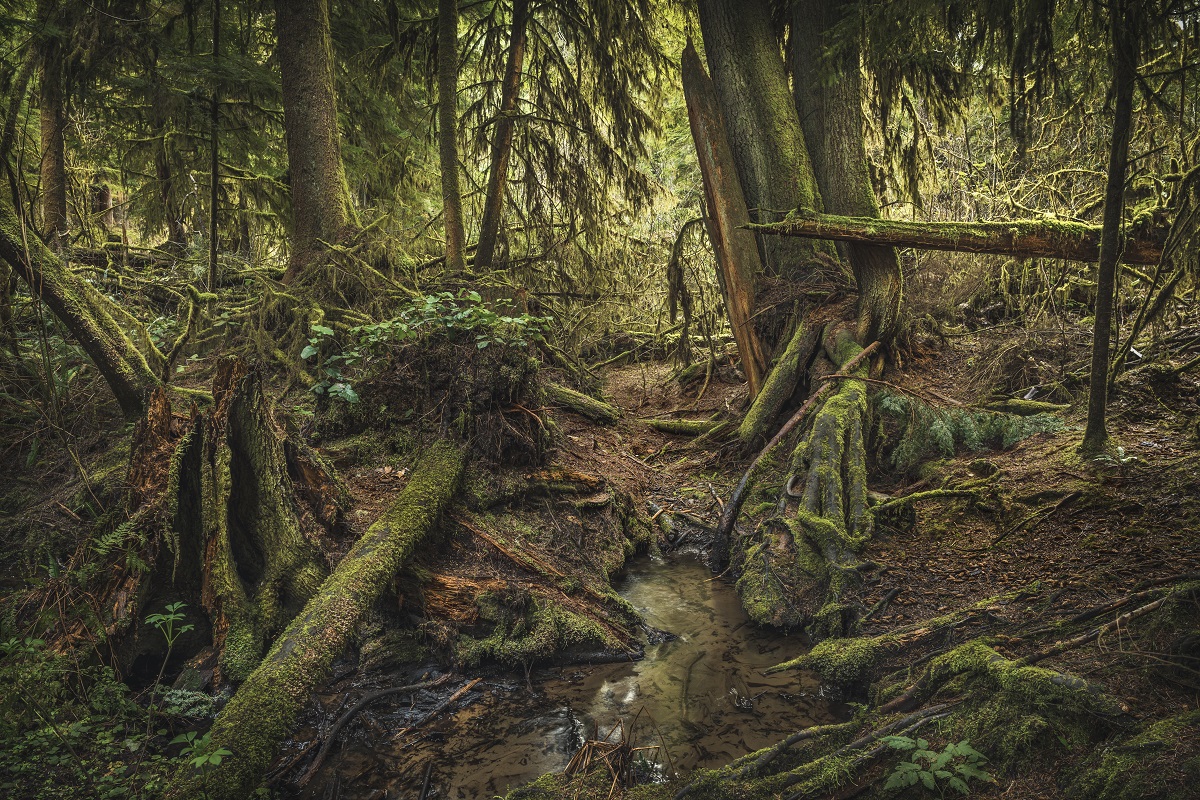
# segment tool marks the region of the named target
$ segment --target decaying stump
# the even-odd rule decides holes
[[[183,659],[210,642],[220,654],[221,678],[237,682],[246,678],[257,664],[269,642],[303,606],[327,574],[318,541],[337,523],[340,502],[338,486],[313,453],[299,444],[287,445],[275,423],[257,375],[235,360],[223,363],[214,378],[214,406],[203,413],[194,406],[187,417],[173,414],[162,389],[151,396],[146,417],[136,433],[129,475],[131,517],[145,534],[146,547],[141,555],[149,571],[129,570],[113,593],[113,632],[126,631],[118,637],[117,660],[127,671],[138,671],[138,659],[159,659],[162,637],[135,624],[146,613],[178,600],[206,613],[204,620],[188,616],[198,627],[192,641],[181,641],[174,656]]]
[[[211,732],[213,747],[226,747],[233,753],[213,775],[200,775],[186,767],[170,794],[174,797],[196,797],[203,791],[209,798],[239,800],[252,793],[294,725],[296,716],[315,688],[326,678],[328,668],[345,647],[354,628],[373,605],[452,499],[465,463],[465,453],[462,447],[444,442],[432,447],[392,506],[368,530],[277,639],[265,659],[245,681],[217,719]]]

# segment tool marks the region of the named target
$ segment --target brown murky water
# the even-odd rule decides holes
[[[749,625],[733,587],[713,577],[700,561],[683,555],[666,561],[641,560],[632,565],[617,589],[643,613],[649,625],[675,635],[671,640],[648,646],[643,661],[540,671],[532,676],[532,693],[523,679],[484,681],[465,698],[473,701],[454,714],[444,714],[419,732],[399,740],[374,734],[370,741],[347,742],[309,786],[304,797],[328,797],[336,782],[342,798],[416,800],[426,764],[433,760],[432,784],[440,797],[461,800],[495,797],[544,773],[563,769],[585,738],[603,738],[620,718],[629,721],[641,711],[634,744],[657,745],[660,731],[676,772],[685,773],[699,767],[716,767],[776,741],[795,730],[840,718],[843,710],[821,695],[816,678],[804,673],[763,676],[762,669],[801,654],[806,647],[799,639],[766,632]],[[404,708],[376,717],[383,728],[404,727]]]

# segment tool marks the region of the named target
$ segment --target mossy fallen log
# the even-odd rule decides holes
[[[365,533],[276,642],[264,660],[239,689],[216,720],[211,733],[211,748],[226,748],[233,753],[209,774],[199,774],[185,766],[168,794],[174,798],[208,797],[214,800],[240,800],[251,795],[295,723],[298,712],[326,674],[334,659],[343,651],[353,631],[399,569],[434,525],[454,494],[464,466],[463,447],[443,441],[432,446],[393,505]]]
[[[553,403],[600,424],[612,425],[616,423],[622,415],[617,407],[555,383],[547,382],[545,389],[547,398]]]
[[[691,436],[697,436],[709,433],[725,423],[710,419],[697,420],[683,419],[644,419],[640,421],[658,431],[672,435]]]
[[[1031,400],[1007,399],[1007,400],[991,402],[984,405],[987,410],[1003,412],[1024,416],[1033,416],[1039,414],[1048,413],[1052,414],[1061,412],[1069,408],[1069,404],[1059,404],[1048,402]]]
[[[908,222],[805,212],[801,215],[776,223],[745,225],[757,233],[912,247],[922,249],[1029,257],[1043,257],[1096,263],[1099,257],[1100,227],[1061,220],[1018,220],[987,222]],[[1122,260],[1129,264],[1157,264],[1163,252],[1166,230],[1151,238],[1130,238],[1123,243]]]

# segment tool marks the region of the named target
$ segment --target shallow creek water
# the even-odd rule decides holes
[[[660,731],[676,771],[685,774],[699,767],[716,767],[810,725],[829,722],[842,716],[842,709],[822,695],[814,675],[794,672],[764,677],[765,668],[803,653],[806,647],[800,639],[762,631],[748,622],[735,590],[692,557],[682,555],[665,560],[640,559],[631,565],[616,588],[655,627],[675,637],[646,647],[645,659],[634,662],[543,670],[533,673],[531,691],[523,679],[486,680],[465,698],[473,700],[455,713],[445,713],[418,732],[398,741],[385,734],[405,724],[404,708],[377,717],[385,736],[372,735],[373,746],[360,740],[347,742],[310,785],[305,797],[323,797],[336,781],[342,798],[416,798],[427,762],[433,761],[432,783],[441,798],[491,798],[549,771],[561,771],[586,738],[603,738],[621,718],[628,722],[641,711],[634,737],[634,745],[657,745]]]

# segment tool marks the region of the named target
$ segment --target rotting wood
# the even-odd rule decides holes
[[[552,382],[548,382],[545,386],[546,395],[548,400],[597,423],[608,425],[615,424],[620,418],[621,414],[619,409],[613,405]]]
[[[166,796],[180,799],[205,795],[213,800],[240,800],[253,792],[294,725],[298,713],[346,645],[356,625],[372,607],[398,570],[437,522],[442,511],[454,497],[466,458],[462,446],[445,441],[432,446],[393,505],[369,528],[275,643],[270,651],[217,717],[211,732],[212,746],[228,748],[233,753],[219,768],[199,776],[189,768],[182,767]]]
[[[1062,220],[1021,220],[986,222],[909,222],[813,213],[806,211],[790,219],[775,223],[747,224],[746,228],[757,233],[910,247],[924,249],[1031,258],[1040,257],[1096,263],[1099,257],[1100,227]],[[1166,230],[1151,238],[1125,239],[1122,260],[1128,264],[1157,264],[1163,252]]]
[[[682,55],[682,82],[692,135],[696,146],[707,206],[706,227],[722,278],[722,292],[751,398],[756,397],[762,387],[767,360],[753,322],[755,307],[755,276],[763,270],[755,236],[744,229],[751,221],[715,90],[690,40]]]

